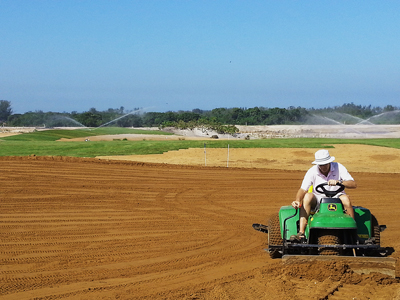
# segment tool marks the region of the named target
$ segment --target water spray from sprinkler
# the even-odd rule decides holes
[[[124,115],[110,121],[95,128],[95,129],[107,126],[108,125],[118,121],[119,120],[124,118],[130,115],[139,114],[145,111],[145,109],[137,109],[139,110],[135,110]]]

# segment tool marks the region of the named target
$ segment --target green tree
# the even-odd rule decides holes
[[[383,110],[385,112],[393,111],[397,109],[391,105],[388,105],[384,107]]]
[[[8,119],[12,114],[11,102],[6,100],[0,100],[0,122],[6,122]]]
[[[101,114],[94,109],[89,110],[91,111],[85,112],[76,116],[76,120],[85,126],[90,127],[97,127],[103,124],[102,118]]]

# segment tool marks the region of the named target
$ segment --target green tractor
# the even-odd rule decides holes
[[[390,264],[389,269],[395,269],[394,263],[394,259],[386,258],[389,250],[380,246],[380,233],[386,229],[386,225],[379,225],[377,220],[373,214],[368,209],[358,206],[354,206],[355,219],[345,213],[343,205],[339,198],[332,198],[337,194],[344,190],[344,185],[338,185],[338,189],[334,191],[330,191],[325,188],[329,183],[324,183],[317,186],[316,189],[319,193],[325,194],[326,198],[322,198],[314,213],[310,214],[305,232],[305,238],[299,241],[290,239],[291,235],[296,235],[299,229],[300,218],[299,217],[299,210],[295,209],[291,206],[282,206],[278,214],[273,215],[268,222],[268,226],[260,224],[253,224],[254,229],[268,234],[268,252],[271,258],[286,258],[295,256],[312,257],[331,256],[364,257],[385,257],[384,264]]]

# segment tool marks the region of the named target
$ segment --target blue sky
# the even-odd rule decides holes
[[[123,107],[128,110],[140,107],[148,111],[171,111],[199,109],[209,110],[220,107],[281,107],[298,106],[308,108],[332,107],[352,102],[358,105],[387,106],[400,104],[400,1],[323,1],[258,1],[192,0],[89,1],[0,0],[0,100],[10,100],[15,113],[40,110],[59,112],[86,111],[93,107],[99,110]]]

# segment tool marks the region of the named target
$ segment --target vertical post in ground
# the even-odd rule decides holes
[[[227,169],[229,166],[229,145],[228,143],[228,147],[227,158]]]
[[[205,167],[206,165],[206,143],[204,143],[204,151],[205,163]]]

